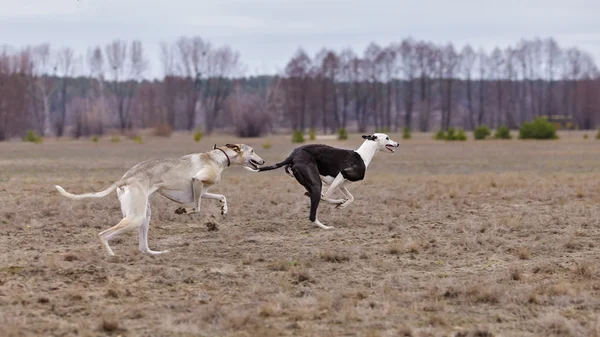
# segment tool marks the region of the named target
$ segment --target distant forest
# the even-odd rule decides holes
[[[454,127],[470,130],[482,124],[495,128],[503,124],[514,129],[524,122],[542,116],[561,124],[563,128],[594,129],[600,124],[600,73],[591,55],[576,48],[561,48],[552,38],[525,40],[504,49],[496,48],[489,52],[466,45],[459,51],[451,44],[441,45],[409,38],[386,46],[371,43],[361,55],[349,49],[336,51],[324,48],[312,57],[300,48],[291,58],[281,75],[246,77],[243,73],[243,64],[238,52],[228,46],[216,46],[199,37],[183,37],[172,43],[163,43],[161,47],[161,65],[164,76],[161,80],[145,81],[148,62],[141,43],[116,40],[108,45],[91,47],[85,55],[78,55],[69,47],[55,48],[47,44],[20,48],[0,47],[0,140],[23,136],[27,130],[35,130],[39,135],[79,137],[102,134],[115,129],[123,132],[143,128],[178,130],[202,129],[205,133],[228,132],[244,137],[257,136],[267,133],[314,129],[323,133],[334,133],[340,128],[363,132],[378,130],[397,131],[405,127],[411,130],[432,131]]]

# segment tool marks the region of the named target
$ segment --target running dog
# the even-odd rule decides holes
[[[117,235],[135,229],[139,229],[139,249],[144,253],[155,255],[165,253],[169,251],[154,251],[148,248],[148,232],[151,213],[150,208],[149,197],[154,191],[175,202],[182,204],[194,203],[194,207],[189,210],[180,207],[175,213],[196,214],[200,212],[201,198],[218,200],[222,203],[221,212],[224,216],[228,209],[225,196],[206,192],[209,188],[220,182],[222,170],[232,165],[239,165],[251,171],[257,170],[259,165],[263,165],[265,161],[255,153],[251,147],[244,144],[227,144],[223,147],[215,147],[209,152],[192,154],[177,158],[168,158],[147,160],[134,166],[119,180],[102,192],[75,195],[67,192],[61,187],[56,184],[56,188],[63,196],[77,200],[87,198],[103,198],[116,189],[124,218],[115,226],[99,233],[100,241],[110,256],[115,254],[109,246],[108,241]]]
[[[297,148],[283,161],[274,165],[251,169],[257,172],[272,170],[285,166],[286,173],[295,178],[308,191],[304,194],[310,197],[310,221],[320,228],[328,229],[333,226],[326,226],[317,219],[317,210],[320,200],[337,205],[338,208],[345,208],[355,200],[346,187],[349,183],[364,180],[367,168],[376,152],[381,151],[389,153],[394,153],[399,144],[391,140],[387,134],[377,133],[371,135],[363,135],[364,142],[356,151],[336,148],[327,145],[317,144],[306,145]],[[338,188],[346,199],[331,199],[332,193]],[[326,192],[322,195],[322,183],[330,185]]]

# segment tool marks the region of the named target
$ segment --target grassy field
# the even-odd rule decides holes
[[[284,159],[294,146],[287,136],[270,137],[271,149],[262,149],[265,139],[241,140],[225,136],[209,137],[196,144],[190,135],[174,135],[171,139],[145,138],[142,145],[126,139],[112,144],[107,137],[94,144],[90,141],[46,141],[42,144],[0,143],[0,336],[372,336],[600,336],[600,141],[583,139],[583,133],[564,133],[558,141],[493,141],[441,142],[432,140],[430,134],[417,134],[409,142],[392,135],[402,145],[394,155],[377,153],[364,181],[349,188],[357,200],[344,211],[321,203],[319,220],[336,228],[322,231],[308,222],[308,201],[301,186],[281,170],[255,174],[236,167],[225,170],[223,181],[212,190],[228,197],[229,215],[220,216],[218,202],[206,199],[200,216],[173,214],[178,205],[155,194],[151,199],[153,210],[149,233],[150,249],[171,251],[161,256],[147,256],[137,251],[137,232],[121,236],[111,244],[117,256],[108,258],[96,236],[122,219],[116,193],[106,198],[75,201],[61,197],[53,187],[56,183],[73,193],[103,190],[139,161],[155,157],[176,156],[209,150],[214,143],[246,142],[271,164]],[[333,145],[355,149],[361,142],[359,135],[352,135],[347,142],[325,141]]]

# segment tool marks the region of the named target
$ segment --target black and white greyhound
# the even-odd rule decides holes
[[[345,186],[349,183],[364,180],[367,168],[376,152],[381,151],[389,153],[394,153],[399,144],[391,140],[388,135],[381,133],[376,133],[371,135],[363,135],[364,143],[356,150],[341,149],[321,144],[311,144],[298,147],[283,161],[274,165],[251,170],[257,172],[272,170],[285,166],[286,173],[295,178],[308,191],[304,194],[310,197],[310,221],[320,228],[328,229],[333,226],[326,226],[317,219],[317,210],[320,200],[337,205],[338,208],[344,208],[354,201],[354,197],[350,193]],[[331,199],[333,192],[338,188],[346,199]],[[330,185],[326,192],[322,195],[322,183]]]

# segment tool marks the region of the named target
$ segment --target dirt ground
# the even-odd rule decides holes
[[[57,184],[74,193],[103,190],[139,161],[151,158],[181,155],[209,150],[214,143],[246,142],[271,164],[284,159],[294,146],[287,136],[270,137],[272,148],[263,149],[264,139],[207,138],[196,144],[190,135],[176,135],[168,139],[146,137],[141,145],[125,139],[112,144],[108,137],[95,144],[90,141],[48,140],[42,144],[0,143],[0,336],[493,336],[600,336],[600,141],[583,139],[582,133],[570,133],[555,141],[497,141],[439,142],[424,133],[407,142],[392,134],[402,145],[394,155],[377,153],[364,181],[349,187],[356,201],[344,211],[321,203],[319,219],[336,229],[321,230],[308,222],[308,202],[302,187],[280,170],[254,174],[236,166],[225,171],[223,181],[212,190],[228,197],[229,215],[220,216],[218,201],[203,200],[201,216],[175,215],[176,204],[155,194],[151,200],[153,216],[149,230],[150,249],[170,249],[168,255],[147,256],[137,250],[137,232],[121,236],[110,244],[118,256],[108,257],[97,239],[97,233],[116,224],[122,217],[115,193],[103,199],[69,200],[59,195],[52,185]],[[325,143],[355,149],[362,140],[357,134],[345,142],[329,141]]]

